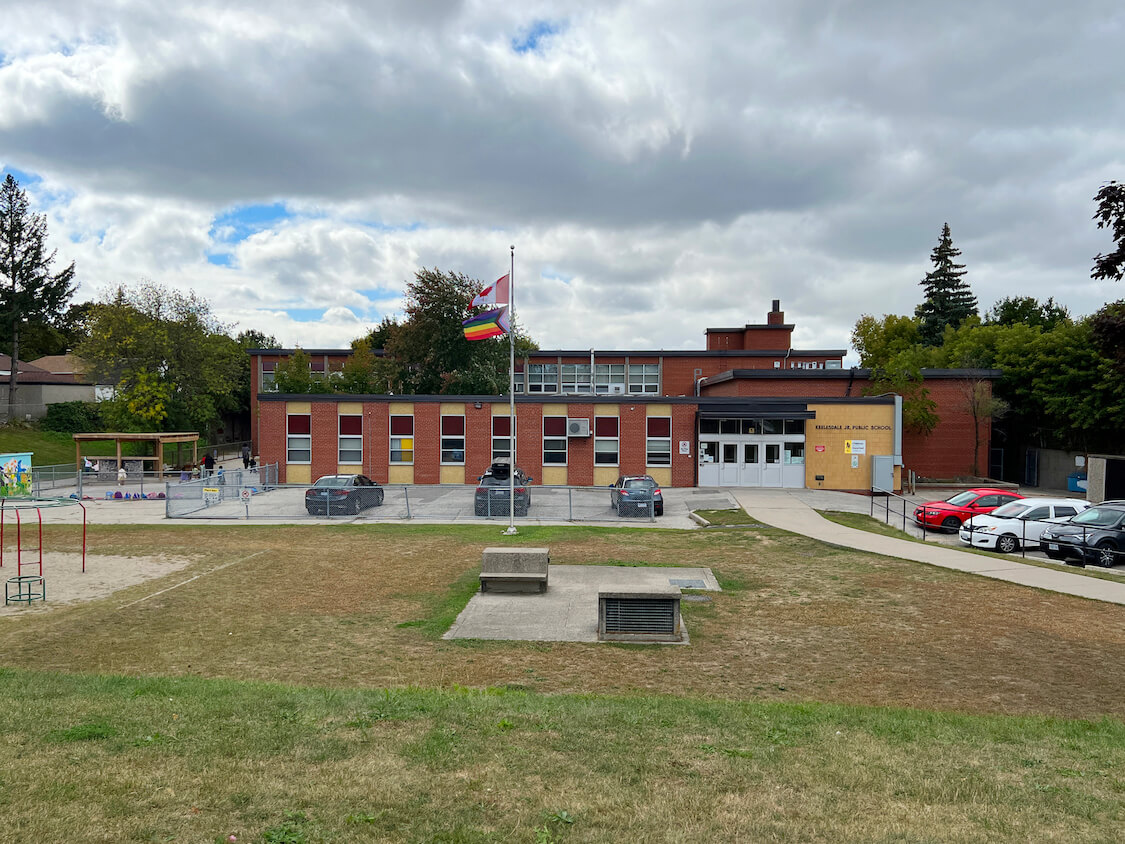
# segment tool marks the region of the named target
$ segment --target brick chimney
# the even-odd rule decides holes
[[[783,325],[785,321],[784,316],[784,312],[780,310],[780,300],[775,298],[772,302],[772,309],[767,315],[767,325]]]

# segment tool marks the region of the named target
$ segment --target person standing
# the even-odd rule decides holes
[[[204,477],[210,476],[214,468],[215,462],[214,456],[211,452],[207,452],[204,457],[203,461]]]
[[[244,470],[248,470],[250,466],[251,450],[249,444],[244,444],[241,451],[241,455],[243,463]]]

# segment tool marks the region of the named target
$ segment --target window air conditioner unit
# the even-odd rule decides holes
[[[568,418],[567,423],[567,431],[569,437],[588,437],[591,435],[590,420],[586,418]]]
[[[624,395],[626,392],[626,388],[624,384],[618,383],[610,383],[608,391],[610,395]]]

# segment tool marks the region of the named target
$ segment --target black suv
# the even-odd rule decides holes
[[[305,491],[305,508],[310,515],[357,514],[360,510],[381,505],[384,499],[384,491],[377,483],[365,476],[358,475],[333,475],[320,477],[314,485]]]
[[[1108,568],[1125,562],[1125,504],[1118,502],[1104,502],[1078,514],[1065,523],[1048,527],[1041,535],[1041,544],[1048,557],[1057,560],[1066,560],[1068,565],[1083,567],[1088,563]]]
[[[512,481],[512,466],[508,460],[498,460],[493,462],[479,479],[475,494],[474,505],[475,516],[505,516],[511,511],[509,495],[509,488]],[[518,516],[526,516],[530,505],[530,493],[527,487],[534,482],[518,467],[514,468],[514,514]]]
[[[649,475],[629,476],[620,476],[611,489],[611,507],[620,515],[647,515],[649,511],[649,504],[652,504],[655,516],[663,516],[663,502],[661,489],[656,481]]]

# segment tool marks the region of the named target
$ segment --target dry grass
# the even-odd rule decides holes
[[[1125,673],[1120,656],[1125,639],[1122,608],[838,548],[771,530],[697,531],[525,528],[518,543],[550,546],[553,562],[710,565],[729,588],[709,605],[684,605],[693,645],[687,648],[612,647],[562,643],[448,642],[436,638],[441,625],[464,601],[483,547],[503,541],[494,527],[397,526],[95,527],[90,546],[101,553],[144,557],[174,551],[195,561],[181,572],[78,607],[0,619],[0,652],[6,665],[41,670],[250,679],[341,687],[514,687],[548,692],[655,693],[741,700],[825,701],[985,713],[1058,715],[1072,717],[1125,716]],[[73,542],[72,528],[50,528],[49,542]],[[120,608],[195,575],[204,575],[184,586]]]

